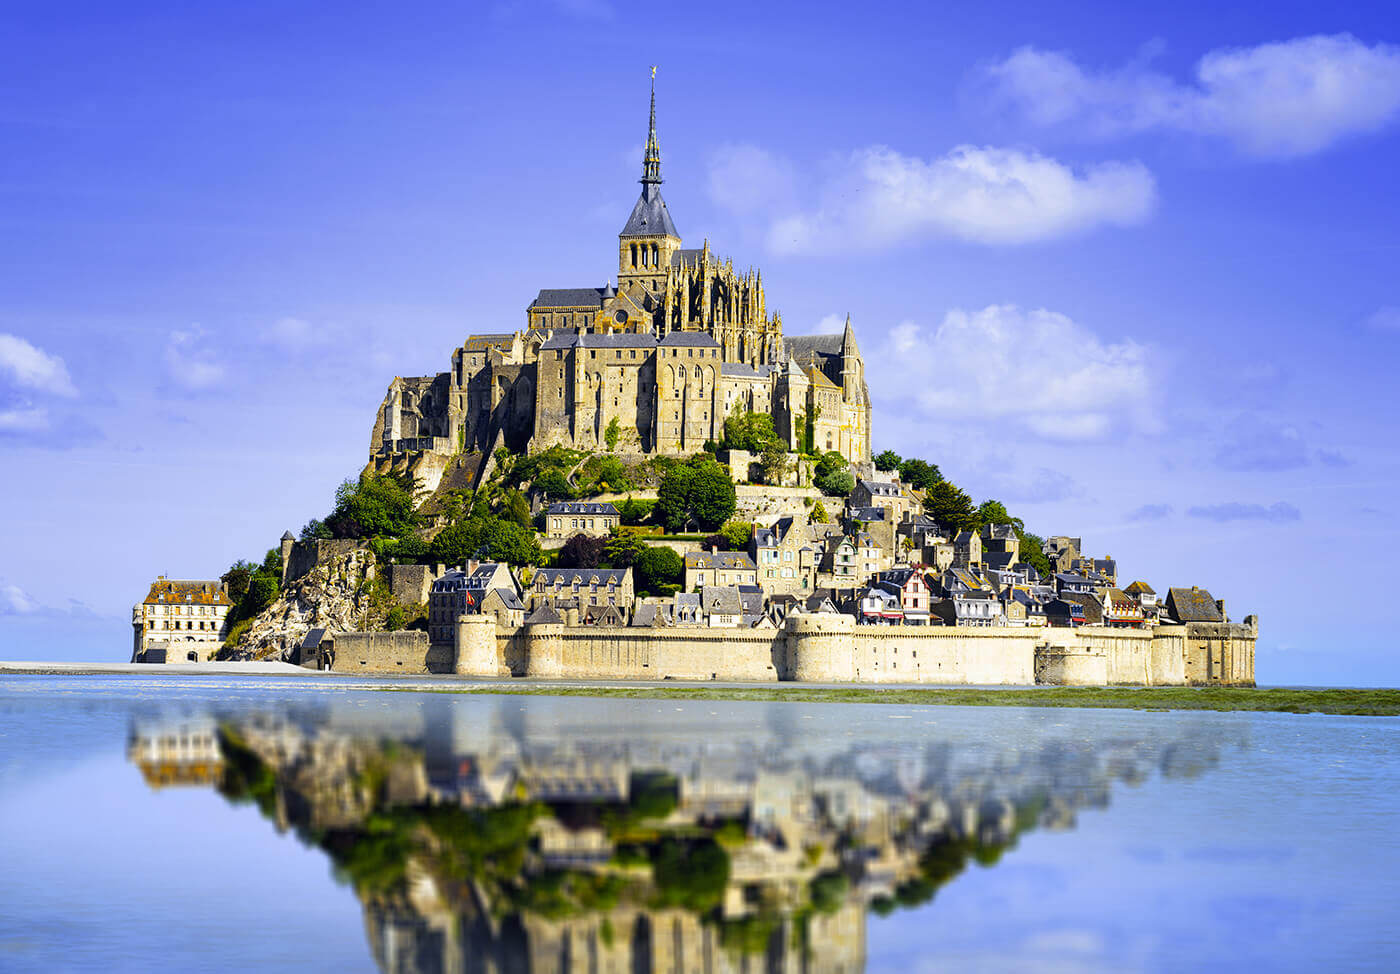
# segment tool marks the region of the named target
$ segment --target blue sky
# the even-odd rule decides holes
[[[210,578],[327,509],[336,482],[363,466],[373,412],[391,376],[438,372],[465,334],[518,328],[537,288],[600,285],[613,269],[614,238],[634,200],[645,127],[647,66],[656,63],[665,196],[683,237],[763,269],[768,297],[791,333],[821,331],[851,313],[875,396],[875,446],[928,457],[977,498],[998,497],[1040,534],[1071,533],[1153,586],[1206,585],[1236,617],[1262,615],[1258,678],[1269,683],[1400,683],[1386,618],[1397,484],[1395,365],[1400,354],[1400,183],[1400,16],[1378,4],[978,4],[975,9],[821,4],[635,9],[605,0],[488,4],[7,4],[0,31],[0,658],[125,658],[129,607],[156,573]]]

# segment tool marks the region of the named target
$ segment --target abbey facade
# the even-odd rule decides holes
[[[372,433],[371,461],[492,450],[501,444],[517,452],[542,450],[556,443],[587,450],[606,449],[611,428],[618,452],[688,454],[722,438],[725,417],[746,410],[771,414],[777,432],[795,453],[809,446],[818,453],[834,449],[858,464],[870,460],[870,404],[863,365],[849,319],[842,334],[784,337],[781,315],[768,312],[761,272],[736,270],[731,260],[719,258],[708,246],[686,250],[662,196],[653,86],[650,127],[642,167],[641,194],[618,238],[616,286],[541,290],[526,310],[526,327],[512,333],[473,336],[453,352],[451,371],[428,377],[395,378],[382,404]]]

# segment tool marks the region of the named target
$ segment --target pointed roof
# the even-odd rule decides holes
[[[642,192],[620,236],[654,236],[665,235],[680,238],[672,219],[659,189],[662,180],[660,167],[661,163],[659,145],[656,135],[654,69],[653,67],[649,129],[642,167]]]

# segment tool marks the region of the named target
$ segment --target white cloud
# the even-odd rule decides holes
[[[746,144],[723,146],[711,154],[708,165],[707,188],[710,198],[720,206],[737,213],[757,211],[768,212],[790,210],[795,204],[795,172],[790,162],[758,146]]]
[[[262,328],[262,336],[265,341],[289,349],[302,349],[322,343],[328,338],[328,331],[323,327],[319,327],[304,319],[291,316],[284,316]]]
[[[1107,162],[1078,170],[1034,152],[990,147],[959,146],[942,157],[929,160],[903,155],[888,147],[876,146],[856,151],[833,164],[820,191],[817,205],[791,213],[775,212],[767,241],[773,251],[790,254],[827,254],[880,249],[913,239],[940,237],[990,244],[1020,244],[1070,235],[1104,225],[1132,226],[1149,218],[1156,200],[1155,179],[1139,162]]]
[[[49,428],[49,419],[47,410],[39,407],[17,407],[6,409],[0,409],[0,433],[27,433],[40,432]]]
[[[208,345],[205,331],[196,325],[189,329],[171,332],[165,351],[165,362],[169,376],[176,385],[191,391],[200,391],[218,385],[224,378],[224,368],[217,360],[214,352]]]
[[[17,387],[55,395],[70,397],[78,395],[62,358],[45,353],[21,337],[0,332],[0,375],[6,375]]]
[[[1388,306],[1379,309],[1366,318],[1365,322],[1368,327],[1380,331],[1389,331],[1400,332],[1400,307]]]
[[[1047,310],[1026,311],[1008,304],[975,311],[951,310],[935,330],[907,320],[891,330],[885,346],[867,358],[875,399],[902,399],[916,404],[932,423],[965,424],[1011,423],[1050,440],[1089,440],[1103,437],[1116,430],[1154,431],[1158,424],[1153,409],[1155,386],[1147,347],[1129,339],[1109,344],[1067,316]]]
[[[1255,503],[1228,502],[1221,504],[1191,507],[1186,511],[1189,516],[1218,522],[1243,521],[1253,520],[1274,523],[1281,523],[1300,520],[1302,514],[1297,507],[1285,502],[1277,502],[1268,506]]]
[[[978,87],[992,104],[1011,108],[1035,125],[1069,127],[1100,138],[1163,128],[1226,138],[1249,154],[1267,157],[1295,157],[1320,151],[1349,136],[1377,130],[1400,115],[1400,48],[1386,44],[1366,45],[1349,34],[1314,36],[1244,48],[1223,48],[1207,52],[1196,65],[1194,83],[1183,84],[1140,63],[1108,71],[1086,70],[1062,53],[1025,47],[979,72]]]
[[[36,611],[39,607],[38,603],[28,596],[17,584],[0,584],[0,615],[7,614],[27,614]]]

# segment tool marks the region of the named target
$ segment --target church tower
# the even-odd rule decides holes
[[[655,80],[656,69],[653,65],[649,130],[642,167],[641,195],[619,237],[619,290],[635,300],[641,295],[634,293],[639,285],[653,296],[660,296],[664,290],[673,254],[680,249],[681,240],[660,192],[661,176],[661,157],[656,133]]]

